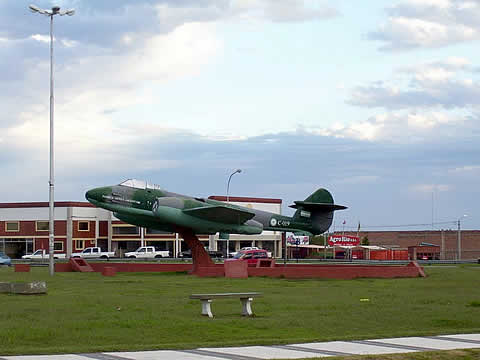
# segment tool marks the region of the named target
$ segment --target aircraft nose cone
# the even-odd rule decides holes
[[[102,197],[106,192],[106,188],[96,188],[94,189],[88,190],[85,195],[86,199],[89,201],[102,201]]]
[[[94,199],[95,195],[95,189],[94,189],[87,191],[85,194],[85,198],[90,201],[92,199]]]

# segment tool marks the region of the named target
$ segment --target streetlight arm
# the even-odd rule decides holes
[[[237,173],[241,173],[242,170],[241,169],[237,169],[231,174],[230,175],[227,184],[227,204],[229,201],[229,189],[230,181],[233,175]],[[229,237],[227,237],[226,244],[226,258],[230,257],[229,256]]]
[[[229,177],[227,184],[227,202],[229,202],[229,186],[232,176],[237,173],[241,173],[243,171],[240,169],[238,169],[234,171]]]
[[[62,11],[58,13],[61,16],[67,15],[69,16],[73,16],[75,13],[75,9],[67,9],[69,10]]]
[[[39,13],[48,16],[52,15],[52,12],[48,10],[42,9],[38,7],[35,5],[29,5],[29,7],[30,11],[34,13]]]
[[[35,12],[37,12],[42,13],[46,11],[42,9],[35,5],[31,4],[29,6],[30,11]]]
[[[227,184],[227,203],[229,200],[229,186],[232,176],[236,173],[232,173],[229,177]]]

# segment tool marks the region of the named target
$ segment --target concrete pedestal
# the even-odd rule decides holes
[[[248,263],[247,261],[239,260],[227,260],[224,264],[225,277],[230,278],[248,278]]]
[[[102,270],[102,275],[105,276],[115,276],[116,274],[116,269],[113,267],[104,267]]]
[[[30,272],[30,265],[28,264],[15,264],[14,267],[14,271],[17,272]]]

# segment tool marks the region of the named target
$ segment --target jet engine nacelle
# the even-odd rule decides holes
[[[154,211],[159,207],[157,206],[162,206],[174,208],[179,209],[184,209],[185,207],[185,203],[184,199],[176,197],[160,197],[162,198],[157,198],[153,206],[153,211]]]

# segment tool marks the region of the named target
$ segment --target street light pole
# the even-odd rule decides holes
[[[461,260],[461,219],[468,216],[469,215],[464,214],[464,215],[460,217],[457,221],[457,259],[460,260]]]
[[[34,5],[29,5],[30,10],[35,13],[39,13],[50,17],[50,160],[49,183],[49,273],[52,277],[55,271],[54,268],[54,89],[53,66],[53,19],[54,15],[61,15],[59,16],[67,15],[72,16],[75,12],[74,8],[64,11],[60,11],[60,6],[55,6],[50,10],[42,9]]]
[[[229,189],[230,183],[232,176],[236,174],[236,173],[240,173],[243,171],[240,169],[236,169],[229,177],[227,184],[227,195],[226,200],[228,204],[229,200]],[[229,234],[227,238],[226,249],[226,258],[228,258],[229,252]]]
[[[229,201],[229,189],[230,183],[232,176],[236,174],[236,173],[240,173],[243,171],[240,169],[238,169],[234,171],[229,177],[227,184],[227,204]]]

